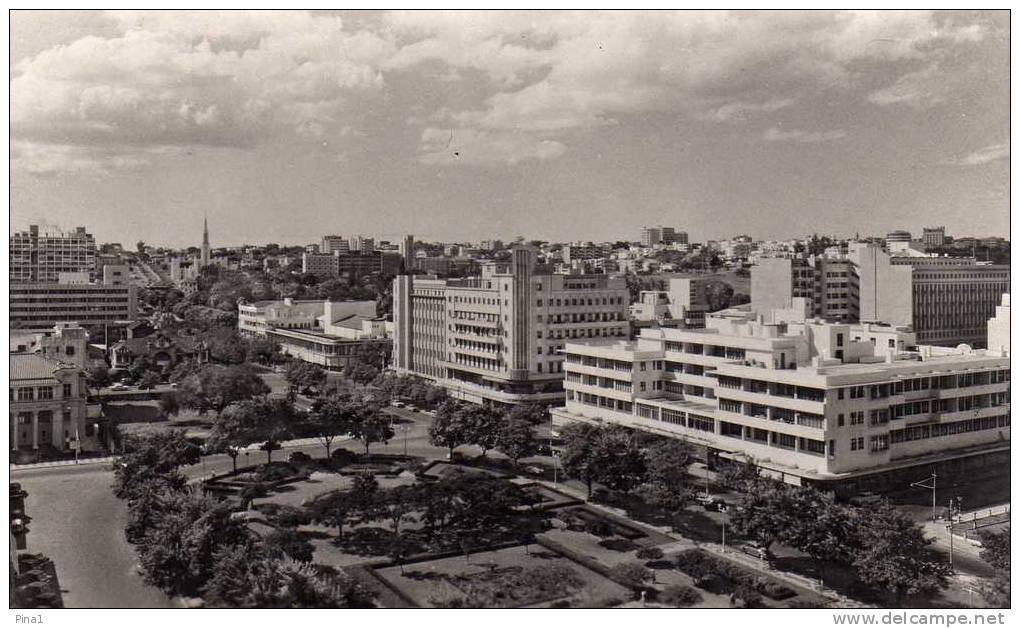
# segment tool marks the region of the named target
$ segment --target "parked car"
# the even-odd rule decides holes
[[[109,389],[115,391],[119,391],[128,390],[130,387],[122,383],[118,382],[110,385]]]
[[[769,560],[768,552],[761,544],[753,541],[752,541],[738,545],[739,551],[763,561]]]
[[[406,404],[406,409],[412,412],[419,412],[419,410],[416,406],[411,404]]]
[[[406,405],[403,401],[395,400],[391,402],[391,405],[396,408],[404,408]]]
[[[696,498],[697,501],[702,504],[705,510],[714,511],[726,511],[728,508],[728,504],[720,497],[708,494],[699,494]]]

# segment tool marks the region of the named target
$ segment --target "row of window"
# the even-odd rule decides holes
[[[55,387],[51,386],[40,386],[36,387],[12,387],[9,389],[10,395],[10,401],[23,401],[50,400],[54,399]],[[72,397],[72,385],[69,383],[64,383],[61,390],[63,399]]]
[[[899,443],[948,436],[963,433],[1009,427],[1011,417],[1007,414],[985,417],[942,424],[932,424],[913,426],[898,430],[890,430],[890,438],[892,443]]]

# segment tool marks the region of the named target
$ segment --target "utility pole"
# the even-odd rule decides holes
[[[936,482],[937,476],[934,470],[933,471],[931,477],[920,481],[911,483],[910,487],[919,487],[929,489],[932,491],[932,521],[934,522],[937,520],[936,515]],[[926,483],[930,481],[930,485]]]

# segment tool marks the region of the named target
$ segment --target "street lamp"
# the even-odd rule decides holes
[[[936,482],[937,476],[934,470],[933,471],[931,477],[920,481],[911,483],[910,487],[917,487],[931,489],[932,493],[932,521],[936,522]],[[930,485],[926,483],[930,481]]]

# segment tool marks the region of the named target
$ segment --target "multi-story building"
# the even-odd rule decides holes
[[[635,342],[613,339],[566,343],[565,350],[566,404],[552,410],[554,425],[581,422],[619,425],[686,440],[703,447],[709,460],[753,461],[767,473],[791,482],[829,485],[838,489],[903,482],[903,471],[951,467],[958,471],[1008,459],[1010,362],[1004,352],[915,346],[913,334],[892,326],[832,323],[816,320],[767,324],[757,321],[753,313],[729,310],[709,316],[702,330],[645,329]]]
[[[319,248],[319,253],[330,255],[337,252],[344,254],[351,252],[350,240],[340,235],[324,235]]]
[[[38,225],[31,225],[28,231],[14,233],[10,238],[9,263],[9,280],[13,283],[56,283],[60,273],[87,273],[92,279],[96,271],[96,246],[94,236],[86,231],[86,227],[77,227],[73,233],[47,233],[41,234]]]
[[[136,286],[121,283],[116,285],[72,283],[28,283],[12,284],[10,288],[10,326],[37,329],[52,327],[59,322],[75,322],[86,327],[100,327],[106,324],[134,320],[137,316]]]
[[[1010,295],[1007,293],[1002,295],[1001,304],[996,307],[995,315],[988,321],[987,344],[988,349],[992,351],[999,351],[1008,354],[1011,348],[1010,337]]]
[[[790,308],[794,299],[804,298],[807,308],[807,315],[835,321],[857,321],[859,317],[859,280],[853,263],[847,259],[829,258],[761,258],[751,272],[751,302],[757,310],[766,313],[773,310]]]
[[[414,267],[414,236],[410,234],[403,236],[400,246],[400,253],[402,257],[402,263],[404,272],[408,272]]]
[[[535,272],[537,252],[533,247],[514,247],[509,261],[484,263],[480,277],[443,280],[402,275],[394,280],[394,368],[399,372],[417,374],[440,383],[455,398],[484,404],[562,403],[562,348],[569,339],[585,338],[628,337],[629,327],[627,319],[628,292],[623,278],[604,275],[573,275],[539,274]]]
[[[58,361],[37,353],[10,353],[9,412],[12,450],[29,449],[36,450],[53,448],[58,451],[72,450],[81,442],[95,435],[92,425],[87,422],[86,403],[87,390],[83,370],[71,363]]]
[[[921,343],[949,346],[964,343],[982,347],[986,339],[987,320],[993,315],[1002,295],[1009,290],[1009,267],[974,263],[973,259],[918,256],[892,256],[874,244],[855,243],[846,258],[827,258],[761,259],[751,272],[752,303],[757,310],[766,313],[774,309],[790,307],[793,298],[804,297],[808,306],[807,315],[838,321],[881,322],[901,326],[911,326]]]
[[[896,325],[911,325],[921,343],[950,346],[962,343],[983,346],[987,338],[987,321],[993,314],[1003,295],[1009,291],[1010,266],[977,264],[965,258],[894,257],[873,245],[857,245],[851,253],[859,279],[860,303],[859,309],[861,321],[880,321]]]
[[[377,251],[366,253],[335,254],[302,253],[302,272],[313,274],[323,277],[333,277],[353,273],[358,275],[374,273],[380,273],[388,275],[396,275],[399,271],[403,259],[400,254]]]
[[[944,246],[946,239],[944,226],[940,226],[938,227],[924,227],[923,230],[922,240],[925,248],[935,248]]]
[[[374,238],[366,237],[361,235],[357,235],[350,239],[350,251],[353,253],[370,254],[376,251]]]
[[[334,370],[342,369],[351,362],[369,354],[386,356],[391,352],[391,332],[384,320],[376,317],[376,303],[372,301],[331,302],[327,301],[297,301],[286,299],[282,301],[266,301],[238,305],[238,331],[244,335],[268,338],[278,344],[284,354]]]
[[[655,227],[646,227],[641,227],[640,240],[641,245],[645,247],[651,247],[662,242],[662,233],[661,228]]]

